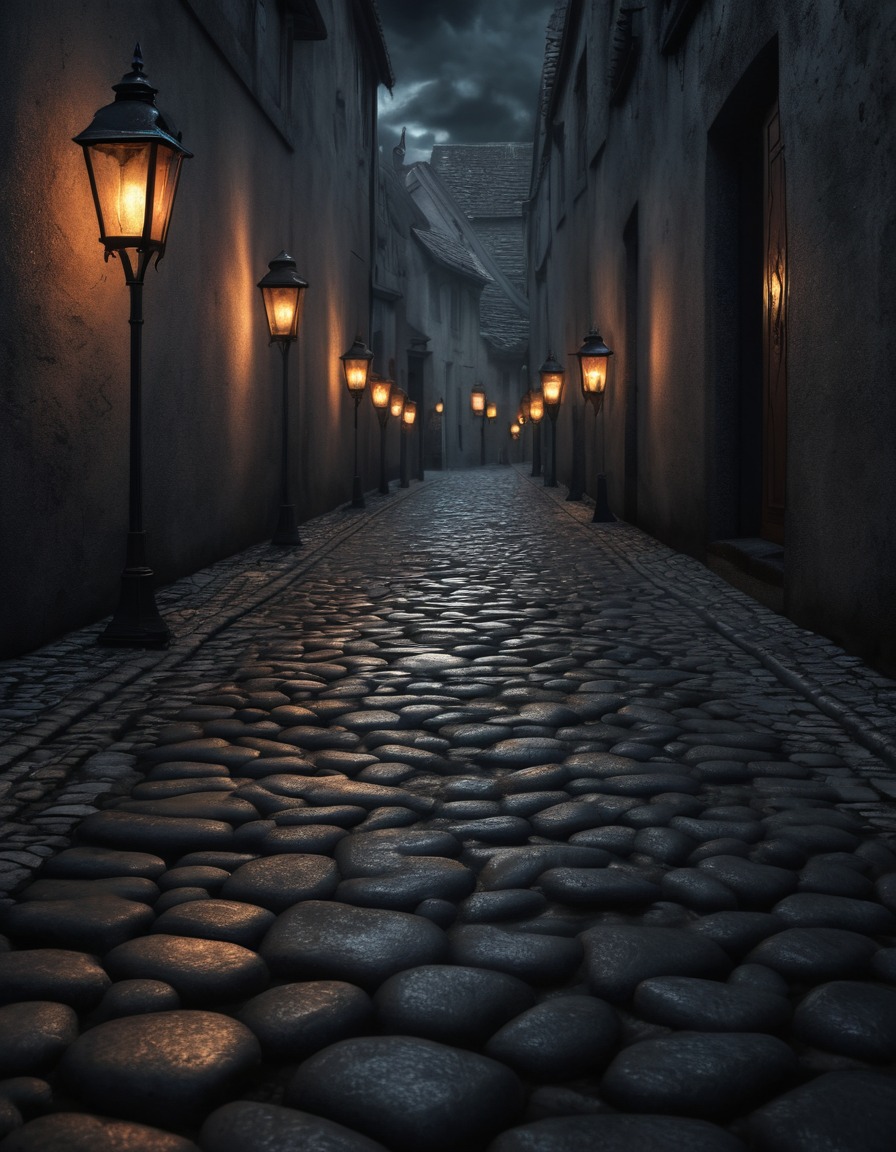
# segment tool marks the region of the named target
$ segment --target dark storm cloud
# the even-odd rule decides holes
[[[433,143],[471,143],[531,140],[548,21],[555,0],[377,0],[396,79],[394,94],[380,93],[380,143],[387,149],[397,142],[402,127],[407,126],[408,161],[428,158]]]

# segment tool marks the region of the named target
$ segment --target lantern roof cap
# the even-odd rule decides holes
[[[346,352],[341,355],[340,359],[344,360],[355,359],[373,360],[374,354],[365,343],[360,333],[356,337],[353,344]]]
[[[168,116],[155,106],[154,98],[158,90],[151,85],[143,71],[143,57],[138,43],[135,47],[131,69],[113,89],[116,93],[115,101],[97,110],[90,125],[72,140],[82,146],[159,140],[188,158],[194,155],[181,144],[181,134]]]
[[[290,287],[307,288],[308,284],[297,272],[295,260],[284,250],[269,263],[269,271],[257,285],[262,288],[273,287]]]
[[[540,369],[540,373],[565,373],[562,365],[555,359],[552,351],[549,351],[547,358],[542,365]]]
[[[603,340],[597,328],[592,325],[591,329],[576,353],[569,354],[581,357],[594,356],[601,356],[606,357],[614,354],[608,347]]]

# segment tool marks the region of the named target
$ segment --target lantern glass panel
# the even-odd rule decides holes
[[[497,407],[496,403],[488,403],[486,411],[486,415],[489,420],[495,419],[497,415]]]
[[[390,403],[391,387],[391,381],[379,379],[374,379],[371,384],[371,397],[374,407],[380,409],[384,409],[388,407]]]
[[[542,393],[538,392],[530,393],[529,411],[531,422],[538,423],[544,418],[544,398]]]
[[[480,389],[474,389],[471,393],[471,404],[472,410],[475,415],[483,415],[485,411],[486,401],[486,395],[484,391]]]
[[[143,236],[146,222],[146,200],[153,143],[135,143],[97,144],[85,149],[87,155],[96,193],[98,215],[103,242],[109,247],[134,247]]]
[[[390,404],[390,414],[397,418],[401,417],[404,407],[405,397],[404,393],[394,388],[391,393]]]
[[[369,362],[365,357],[356,359],[347,359],[343,360],[346,383],[350,392],[363,392],[367,382]]]
[[[287,286],[263,286],[262,292],[271,338],[275,340],[293,340],[297,338],[297,332],[302,310],[303,294],[301,289],[295,285]]]
[[[542,375],[542,386],[544,401],[547,405],[559,404],[560,402],[563,384],[563,373],[559,372],[544,372]]]
[[[580,356],[581,367],[582,389],[585,395],[595,395],[603,392],[606,384],[606,374],[607,356]]]
[[[402,416],[403,423],[409,427],[414,424],[416,415],[416,403],[412,401],[408,400],[405,404],[403,409]]]

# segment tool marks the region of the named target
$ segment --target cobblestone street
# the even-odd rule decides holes
[[[165,653],[98,649],[95,626],[0,667],[0,1066],[0,1152],[477,1152],[891,1152],[896,1124],[896,683],[736,591],[707,569],[625,524],[593,525],[590,508],[513,466],[444,473],[303,525],[301,550],[257,547],[159,592],[158,603],[176,638]]]

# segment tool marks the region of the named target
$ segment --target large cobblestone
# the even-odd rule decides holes
[[[539,1133],[555,1148],[603,1131],[676,1147],[687,1130],[709,1147],[777,1149],[773,1118],[837,1077],[850,1082],[896,1096],[887,1019],[895,992],[896,684],[731,588],[704,567],[625,524],[592,525],[589,506],[508,467],[447,474],[305,524],[301,550],[261,545],[158,592],[176,639],[165,653],[97,649],[92,627],[0,667],[0,875],[4,1064],[0,1120],[21,1147],[39,1147],[51,1115],[142,1130],[147,1147],[224,1147],[216,1118],[228,1100],[282,1127],[361,1149],[526,1147]],[[857,1105],[838,1138],[841,1152],[875,1146],[885,1107]],[[130,1036],[148,1037],[158,1048],[150,1078],[126,1070]],[[169,1037],[189,1027],[195,1092],[183,1084]],[[804,1146],[824,1146],[824,1111],[800,1118]],[[195,1023],[223,1038],[217,1047],[195,1043]],[[360,1075],[372,1086],[361,1102],[345,1094]],[[156,1108],[159,1100],[178,1082],[178,1108]]]

